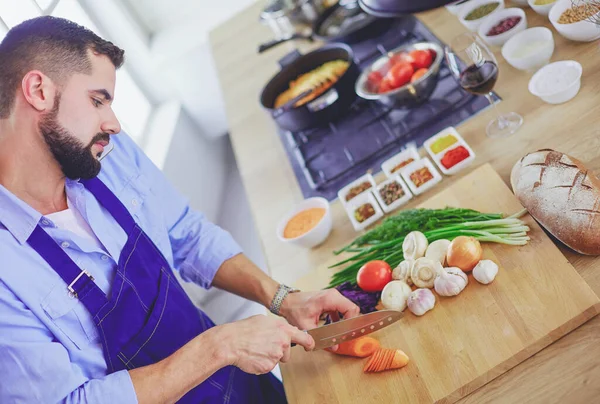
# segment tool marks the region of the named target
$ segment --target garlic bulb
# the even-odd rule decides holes
[[[381,295],[381,301],[383,305],[386,309],[402,311],[406,309],[408,297],[412,291],[410,287],[406,282],[400,281],[390,281],[384,288]]]
[[[431,243],[428,247],[425,253],[425,257],[431,259],[435,261],[439,261],[442,266],[446,263],[446,254],[449,246],[451,242],[449,240],[441,239],[442,240],[437,240]]]
[[[488,284],[492,282],[495,278],[498,272],[498,265],[490,260],[481,260],[475,267],[473,270],[473,277],[479,282],[483,284]]]
[[[407,303],[409,309],[414,315],[421,316],[434,307],[435,303],[435,297],[431,290],[425,288],[421,288],[414,291],[409,295]]]
[[[434,283],[435,291],[441,296],[453,296],[457,295],[465,288],[468,283],[468,277],[463,271],[455,267],[447,268],[439,273]]]
[[[392,277],[395,280],[400,280],[405,282],[410,285],[412,285],[411,272],[415,261],[411,259],[407,259],[403,261],[393,270]]]
[[[411,273],[411,278],[414,284],[415,285],[420,288],[430,288],[434,287],[434,282],[439,271],[442,270],[441,264],[437,261],[432,260],[428,258],[423,257],[415,260]]]
[[[428,246],[428,241],[424,234],[418,231],[413,231],[406,235],[402,245],[403,252],[405,260],[409,258],[415,260],[424,256],[426,250]]]

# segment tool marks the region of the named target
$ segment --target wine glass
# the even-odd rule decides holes
[[[463,89],[474,94],[485,96],[496,111],[497,117],[488,123],[486,130],[487,135],[492,138],[506,137],[516,132],[523,123],[523,118],[518,114],[514,112],[502,114],[498,111],[492,96],[492,90],[497,80],[499,70],[496,58],[479,37],[473,33],[468,32],[458,36],[451,41],[450,46],[445,47],[445,56],[450,70]]]

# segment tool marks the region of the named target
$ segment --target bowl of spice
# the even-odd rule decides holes
[[[382,170],[389,179],[399,174],[401,169],[415,161],[420,160],[419,154],[415,146],[411,146],[404,150],[385,161],[381,165]]]
[[[555,4],[557,0],[528,0],[528,3],[531,8],[537,13],[544,16],[548,16],[550,11]]]
[[[361,194],[355,198],[348,204],[345,207],[347,213],[355,230],[358,231],[363,230],[383,217],[384,213],[379,205],[373,192],[369,191]]]
[[[442,176],[435,168],[429,158],[426,157],[409,165],[401,170],[401,175],[402,177],[409,187],[413,195],[420,195],[433,187],[442,180]]]
[[[501,50],[502,55],[509,64],[517,69],[527,71],[534,71],[549,63],[555,47],[552,31],[545,27],[533,27],[518,33],[509,39],[503,46]]]
[[[565,60],[546,65],[535,73],[530,80],[528,88],[531,93],[546,102],[552,104],[558,104],[566,102],[575,97],[579,91],[581,83],[582,67],[580,63],[570,60]]]
[[[461,10],[459,16],[460,22],[468,29],[473,32],[477,32],[481,24],[488,18],[495,13],[505,8],[503,0],[473,0],[465,5]]]
[[[475,158],[475,154],[471,148],[454,127],[448,127],[441,131],[424,142],[424,147],[442,173],[446,175],[454,175],[472,163]]]
[[[381,207],[385,213],[389,213],[408,202],[413,197],[408,187],[398,174],[396,175],[378,185],[375,192],[375,195]]]
[[[349,203],[353,199],[362,193],[367,192],[375,188],[376,184],[374,179],[371,174],[365,174],[348,184],[338,191],[338,197],[344,206]]]
[[[527,20],[525,12],[519,8],[508,8],[495,13],[483,22],[480,27],[478,32],[480,37],[490,46],[501,46],[509,39],[516,34],[527,29]]]
[[[593,0],[589,2],[585,1],[558,0],[551,10],[548,16],[550,21],[556,30],[564,37],[573,41],[588,42],[593,41],[600,38],[600,2]]]
[[[281,241],[307,248],[312,248],[319,245],[326,240],[332,229],[332,219],[329,202],[324,198],[318,197],[314,197],[303,200],[282,218],[277,228],[277,236]]]

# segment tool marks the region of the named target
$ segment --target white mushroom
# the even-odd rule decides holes
[[[386,309],[402,311],[406,309],[408,297],[412,291],[410,287],[406,282],[400,281],[392,281],[387,283],[382,292],[381,299],[382,304]]]
[[[426,250],[425,257],[431,259],[435,261],[439,261],[442,266],[445,265],[446,259],[446,254],[449,246],[451,242],[445,239],[440,239],[442,240],[437,240],[431,243]]]
[[[411,273],[411,278],[414,284],[415,285],[420,288],[434,288],[434,282],[438,273],[438,272],[442,270],[441,264],[437,261],[432,260],[428,258],[423,257],[416,260],[413,266]]]
[[[393,270],[392,277],[395,280],[400,280],[405,282],[410,285],[412,285],[411,272],[415,261],[411,259],[407,259],[403,261]]]
[[[402,245],[403,253],[405,259],[409,258],[415,260],[424,256],[426,250],[428,246],[428,241],[424,234],[418,231],[413,231],[406,235]]]

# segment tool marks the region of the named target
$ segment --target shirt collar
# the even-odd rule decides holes
[[[42,214],[20,199],[0,184],[0,215],[0,222],[17,240],[21,244],[25,244],[31,234],[42,218]],[[67,179],[66,184],[67,190],[71,187],[81,184],[77,181]]]

